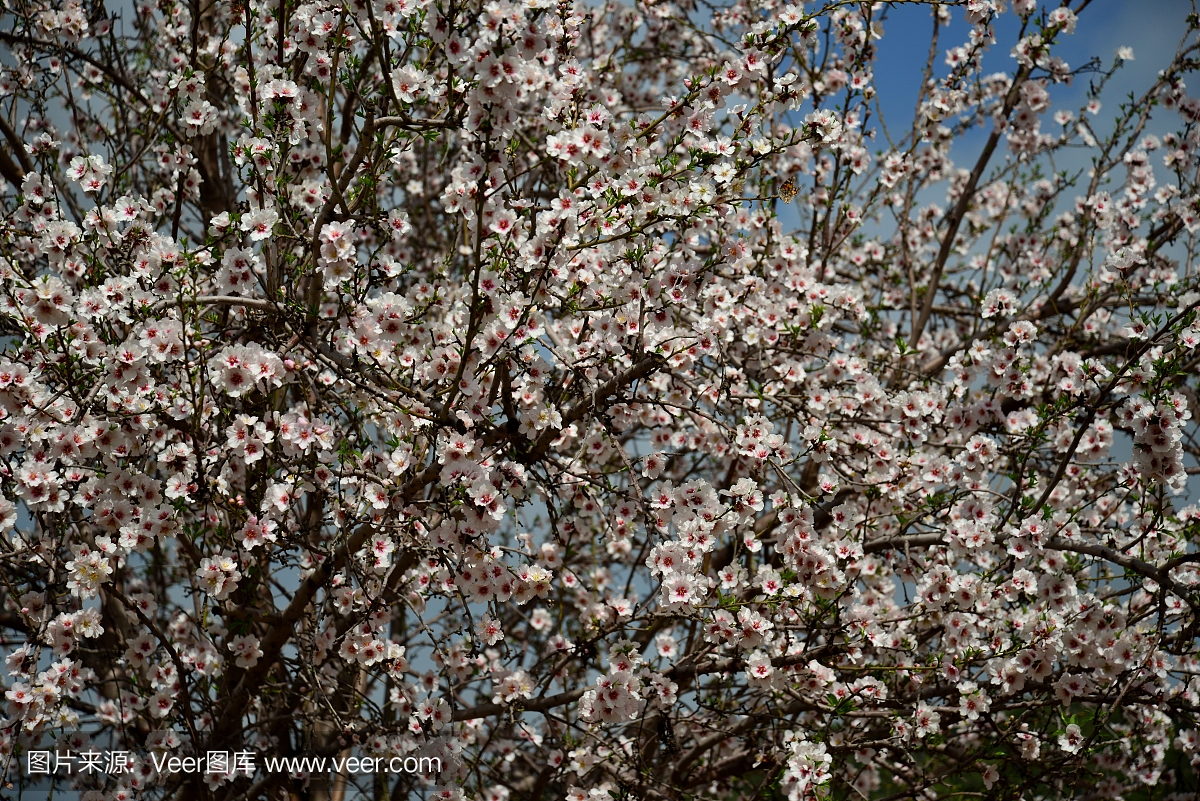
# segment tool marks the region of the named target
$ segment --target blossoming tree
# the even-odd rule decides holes
[[[988,0],[934,4],[928,64],[877,64],[886,4],[617,0],[138,0],[113,7],[77,0],[5,0],[0,18],[0,500],[5,713],[0,742],[8,783],[27,784],[31,752],[125,752],[127,768],[54,775],[85,799],[405,798],[484,801],[734,798],[1193,798],[1200,755],[1200,510],[1189,504],[1199,345],[1200,107],[1183,80],[1200,65],[1195,16],[1181,21],[1179,51],[1143,94],[1100,108],[1106,84],[1130,52],[1083,75],[1056,54],[1089,3]],[[878,68],[924,71],[914,120],[880,120],[872,72]],[[266,770],[267,757],[417,759],[418,771]],[[256,769],[164,770],[164,758],[248,754]],[[1012,51],[1010,72],[984,72],[984,53]],[[1072,79],[1086,105],[1051,108]],[[975,128],[980,146],[954,146]]]

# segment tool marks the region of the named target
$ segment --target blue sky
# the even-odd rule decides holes
[[[1192,0],[1095,0],[1081,13],[1075,34],[1063,38],[1055,53],[1066,60],[1074,70],[1098,55],[1106,69],[1111,63],[1119,46],[1131,46],[1136,59],[1126,63],[1105,89],[1106,105],[1115,111],[1116,102],[1131,91],[1144,90],[1168,63],[1185,31],[1187,14],[1192,11]],[[887,10],[875,76],[883,111],[891,131],[906,128],[911,121],[932,31],[932,10],[926,6],[898,5]],[[1016,62],[1009,53],[1018,36],[1021,20],[1010,12],[1001,16],[996,25],[996,43],[984,58],[986,72],[1015,71]],[[953,22],[949,30],[942,29],[935,66],[941,76],[948,70],[943,61],[947,49],[967,42],[968,29],[962,9],[952,9]],[[1053,105],[1071,108],[1081,105],[1088,86],[1088,76],[1079,75],[1071,86],[1052,87]],[[962,143],[969,148],[972,138],[986,138],[986,130],[975,129],[975,135]]]
[[[1186,16],[1194,10],[1192,0],[1094,0],[1081,14],[1074,34],[1063,38],[1054,52],[1075,70],[1097,56],[1105,70],[1112,65],[1118,47],[1132,47],[1135,59],[1125,62],[1103,91],[1103,109],[1093,121],[1098,131],[1106,131],[1105,121],[1115,117],[1118,104],[1132,92],[1140,97],[1170,62],[1186,30]],[[923,68],[927,58],[933,25],[930,7],[905,5],[889,8],[887,14],[874,77],[884,118],[893,137],[903,134],[911,125]],[[996,42],[984,58],[985,72],[1013,72],[1017,65],[1010,52],[1019,35],[1020,19],[1008,12],[996,24]],[[967,42],[969,29],[962,9],[952,9],[952,27],[941,30],[934,74],[945,75],[949,69],[944,62],[946,50]],[[1050,86],[1053,107],[1077,110],[1085,103],[1091,75],[1078,75],[1071,85]],[[990,130],[990,125],[975,128],[955,144],[951,155],[958,167],[970,167]],[[1060,154],[1059,166],[1085,167],[1088,154],[1082,150]],[[1162,122],[1148,125],[1148,132],[1160,133],[1178,127],[1178,115],[1161,112]],[[1191,503],[1200,500],[1200,475],[1190,478],[1186,496]],[[1119,459],[1129,458],[1129,444],[1119,439],[1114,455]],[[887,143],[880,130],[875,139],[875,148],[886,148]],[[1055,130],[1049,115],[1043,115],[1043,130]],[[1005,156],[1003,146],[993,158],[993,164]],[[928,199],[945,203],[939,191]],[[1041,3],[1052,7],[1059,3]],[[867,127],[878,127],[877,121]]]

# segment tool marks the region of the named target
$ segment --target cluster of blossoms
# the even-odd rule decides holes
[[[127,772],[64,775],[85,800],[376,796],[452,801],[663,799],[1018,797],[1194,798],[1200,766],[1200,508],[1187,496],[1200,453],[1193,416],[1200,390],[1200,104],[1184,84],[1199,64],[1194,16],[1156,79],[1109,120],[1100,114],[1108,80],[1134,55],[1124,48],[1065,109],[1077,70],[1060,57],[1062,42],[1087,23],[1088,3],[987,0],[922,4],[938,31],[913,120],[881,120],[874,83],[886,4],[576,0],[249,0],[237,3],[135,0],[123,14],[76,2],[6,0],[0,17],[0,569],[4,667],[0,762],[13,783],[31,750],[104,747],[132,754]],[[219,751],[275,756],[412,758],[439,768],[395,775],[168,773],[155,764]],[[1012,54],[1010,72],[983,72],[986,54]],[[963,136],[978,127],[987,137],[965,164]]]

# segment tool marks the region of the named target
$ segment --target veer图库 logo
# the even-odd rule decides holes
[[[263,757],[260,762],[253,751],[208,751],[202,756],[182,756],[151,752],[148,760],[159,775],[190,774],[234,777],[255,775],[260,767],[267,774],[307,775],[340,774],[439,774],[443,768],[441,758],[405,756],[277,756]],[[66,751],[31,750],[25,754],[25,773],[30,776],[70,776],[99,773],[115,776],[133,771],[136,757],[131,752],[90,750],[77,753]]]

